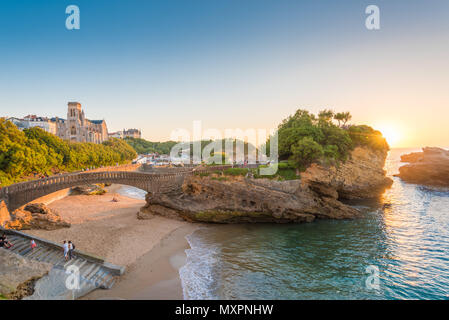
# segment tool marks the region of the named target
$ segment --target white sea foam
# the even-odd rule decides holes
[[[186,250],[187,259],[185,264],[179,271],[183,289],[184,299],[218,299],[217,292],[219,285],[219,269],[218,264],[219,248],[213,245],[204,242],[199,235],[201,229],[186,237],[186,238],[191,248]]]

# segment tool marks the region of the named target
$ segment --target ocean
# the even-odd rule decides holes
[[[449,299],[449,190],[435,189],[402,182],[399,178],[393,177],[395,183],[378,199],[350,203],[363,212],[363,218],[353,220],[321,220],[304,224],[268,224],[212,225],[199,229],[187,237],[191,249],[186,249],[187,263],[179,270],[185,299]],[[392,149],[388,156],[385,168],[389,177],[398,172],[401,154],[412,152],[420,149]],[[126,195],[138,198],[144,197],[145,192],[132,188],[124,188]]]
[[[402,182],[399,178],[393,177],[394,185],[377,201],[363,201],[352,204],[363,212],[363,219],[337,221],[323,220],[305,224],[292,224],[282,225],[270,224],[218,225],[200,229],[187,237],[191,248],[186,250],[187,262],[180,270],[185,299],[449,299],[449,190],[439,190]],[[412,152],[420,149],[391,149],[385,167],[389,176],[398,172],[401,154]]]

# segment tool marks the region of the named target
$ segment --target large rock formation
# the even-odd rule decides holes
[[[357,147],[352,151],[351,156],[347,161],[336,166],[325,167],[320,165],[314,164],[309,167],[301,176],[303,183],[325,185],[336,190],[340,199],[359,199],[374,198],[383,193],[386,189],[392,185],[393,180],[387,177],[384,168],[387,152],[385,151],[377,151],[367,148]]]
[[[315,165],[302,174],[301,180],[279,181],[271,179],[256,179],[239,176],[235,177],[205,176],[191,176],[187,177],[181,189],[161,194],[148,194],[146,199],[147,203],[138,214],[138,218],[143,219],[150,218],[154,215],[160,215],[172,218],[194,221],[225,223],[254,222],[311,222],[317,218],[330,219],[341,219],[358,217],[359,212],[353,208],[340,202],[338,198],[363,198],[376,196],[391,184],[391,179],[385,177],[385,173],[383,169],[386,152],[377,153],[369,149],[357,148],[352,154],[352,158],[338,167],[326,167]]]
[[[21,299],[26,296],[33,294],[34,290],[34,283],[49,272],[53,266],[51,264],[26,259],[5,249],[0,248],[0,295],[8,299]]]
[[[39,229],[50,230],[54,230],[62,228],[66,228],[70,227],[70,224],[63,220],[58,213],[41,203],[32,203],[27,205],[22,209],[18,209],[13,212],[11,216],[11,221],[5,222],[5,228],[9,229],[22,230]]]
[[[9,212],[7,207],[4,201],[0,201],[0,226],[4,226],[7,222],[11,221],[10,213]]]
[[[423,151],[409,154],[401,156],[401,161],[409,163],[399,168],[399,172],[398,177],[407,182],[431,186],[444,187],[449,187],[449,151],[439,148],[426,147],[422,149]]]

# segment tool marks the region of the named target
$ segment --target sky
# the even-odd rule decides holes
[[[169,0],[165,1],[119,0],[71,1],[59,0],[1,0],[0,5],[0,116],[22,117],[29,114],[66,117],[68,101],[79,101],[88,119],[105,119],[110,132],[127,128],[140,128],[146,140],[167,141],[172,131],[180,127],[192,131],[193,121],[200,120],[204,129],[271,129],[300,107],[315,113],[325,108],[352,112],[354,124],[368,124],[385,132],[393,147],[449,146],[449,58],[449,0],[346,1],[226,0]],[[380,30],[368,30],[365,26],[365,8],[373,3],[380,8]],[[80,30],[68,30],[65,26],[67,5],[77,5],[80,10]]]

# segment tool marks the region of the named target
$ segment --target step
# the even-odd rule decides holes
[[[37,258],[35,259],[42,262],[45,262],[45,260],[52,252],[53,251],[47,248],[48,249],[41,254],[43,255],[41,255]]]
[[[90,273],[95,267],[96,265],[91,263],[89,264],[88,264],[86,269],[81,273],[81,277],[84,278],[86,278],[86,275]]]
[[[95,265],[95,268],[89,273],[84,277],[88,280],[89,280],[93,278],[101,269],[101,266],[97,265]]]
[[[11,251],[16,253],[21,252],[19,251],[23,249],[30,243],[23,241],[18,243],[17,243],[10,249]]]
[[[102,268],[99,272],[97,272],[95,276],[90,279],[90,281],[94,282],[96,286],[99,286],[102,282],[103,278],[108,274],[108,272]]]
[[[45,248],[38,247],[37,246],[34,250],[29,252],[29,253],[25,255],[23,256],[30,259],[34,259],[32,258],[37,255],[40,251],[45,250]]]
[[[22,251],[21,252],[20,254],[23,256],[24,256],[30,252],[32,251],[32,249],[30,245],[29,247],[28,247]]]
[[[60,257],[59,253],[55,251],[55,252],[51,253],[53,254],[49,256],[51,257],[47,260],[48,263],[55,264],[60,258]]]
[[[101,288],[106,289],[106,283],[110,280],[112,276],[111,274],[107,272],[100,280],[98,283],[98,286]]]
[[[41,251],[34,256],[35,261],[36,260],[40,260],[39,261],[49,253],[49,249],[45,247],[43,247]]]
[[[116,280],[114,276],[112,276],[104,282],[102,286],[102,288],[108,289],[112,288],[112,287],[115,283]]]

